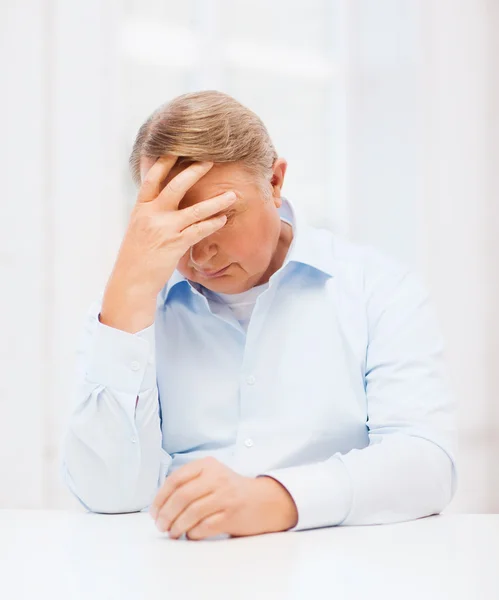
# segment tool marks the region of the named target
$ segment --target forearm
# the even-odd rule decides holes
[[[367,448],[352,451],[344,455],[338,454],[322,463],[275,471],[267,473],[286,487],[297,504],[299,518],[296,529],[336,525],[355,525],[387,523],[414,519],[441,512],[451,500],[455,487],[453,462],[442,448],[423,438],[401,434],[390,434],[376,438]]]
[[[78,357],[78,370],[75,406],[69,420],[63,450],[63,467],[65,480],[71,490],[90,510],[98,512],[127,512],[144,508],[151,500],[157,487],[162,465],[167,462],[167,455],[162,450],[154,352],[154,326],[135,335],[105,326],[98,321],[99,306],[95,305],[87,320],[81,352]]]
[[[377,524],[410,520],[439,513],[448,505],[452,498],[455,486],[455,477],[453,461],[443,449],[426,439],[400,434],[390,434],[363,450],[351,452],[341,459],[347,470],[352,483],[353,494],[351,510],[343,523],[348,525]]]
[[[137,404],[137,417],[131,420],[127,405],[136,401],[130,395],[98,386],[88,395],[80,408],[71,416],[63,448],[63,476],[70,490],[90,511],[112,513],[139,511],[149,505],[156,491],[162,463],[161,436],[157,406],[157,391],[153,389],[140,393]]]

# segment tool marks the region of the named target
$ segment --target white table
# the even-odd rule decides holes
[[[6,600],[50,598],[54,600],[146,600],[150,599],[287,600],[326,598],[330,600],[377,599],[418,600],[449,599],[478,600],[499,599],[499,515],[454,515],[434,517],[413,522],[385,526],[329,528],[303,532],[276,534],[246,538],[196,542],[170,539],[156,530],[153,522],[147,513],[124,515],[101,515],[60,511],[0,510],[0,597]]]

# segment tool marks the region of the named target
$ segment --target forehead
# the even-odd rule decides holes
[[[249,190],[256,186],[256,177],[250,173],[239,163],[231,163],[229,164],[216,164],[198,181],[190,188],[186,195],[195,196],[199,193],[205,194],[210,193],[217,194],[229,190],[242,193],[246,190]],[[185,168],[182,164],[180,167],[174,166],[167,179],[168,182]]]
[[[250,197],[254,196],[258,188],[257,178],[240,163],[217,163],[199,180],[188,190],[181,203],[181,207],[192,205],[230,190],[236,193],[237,199],[233,206],[235,208],[245,206]],[[188,166],[175,164],[165,180],[165,185]],[[141,162],[141,167],[147,171],[154,164],[154,160],[144,157]]]
[[[218,195],[230,190],[235,192],[238,198],[232,206],[236,208],[247,204],[247,200],[258,192],[259,186],[256,176],[252,173],[239,162],[217,163],[198,181],[188,190],[180,205],[185,207]],[[148,170],[152,167],[156,159],[143,156],[140,161],[141,179],[143,179]],[[174,165],[164,182],[164,186],[189,165]]]

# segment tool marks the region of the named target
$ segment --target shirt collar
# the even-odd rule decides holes
[[[325,274],[331,278],[334,274],[333,251],[333,234],[328,230],[314,227],[307,223],[305,218],[289,200],[283,198],[283,204],[279,210],[281,218],[290,222],[293,227],[293,240],[283,266],[290,262],[299,263],[309,266]]]
[[[282,198],[283,202],[279,210],[280,217],[291,224],[293,228],[293,239],[286,258],[282,267],[283,268],[289,263],[298,263],[312,267],[330,277],[334,276],[332,233],[325,229],[319,229],[308,224],[304,218],[288,199]],[[172,289],[179,284],[184,283],[190,285],[189,281],[176,269],[158,296],[158,305],[165,304]]]

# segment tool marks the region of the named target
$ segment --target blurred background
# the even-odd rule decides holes
[[[126,162],[138,127],[157,106],[184,92],[215,88],[231,94],[262,116],[280,153],[289,163],[285,195],[304,210],[312,223],[326,226],[358,242],[373,244],[420,272],[430,288],[447,342],[448,369],[459,402],[460,488],[449,512],[499,512],[499,407],[496,386],[499,352],[499,0],[271,0],[2,0],[0,8],[0,77],[1,169],[0,258],[1,280],[0,391],[2,434],[0,438],[0,507],[78,507],[59,481],[59,446],[71,403],[73,360],[85,312],[106,283],[135,195]]]

